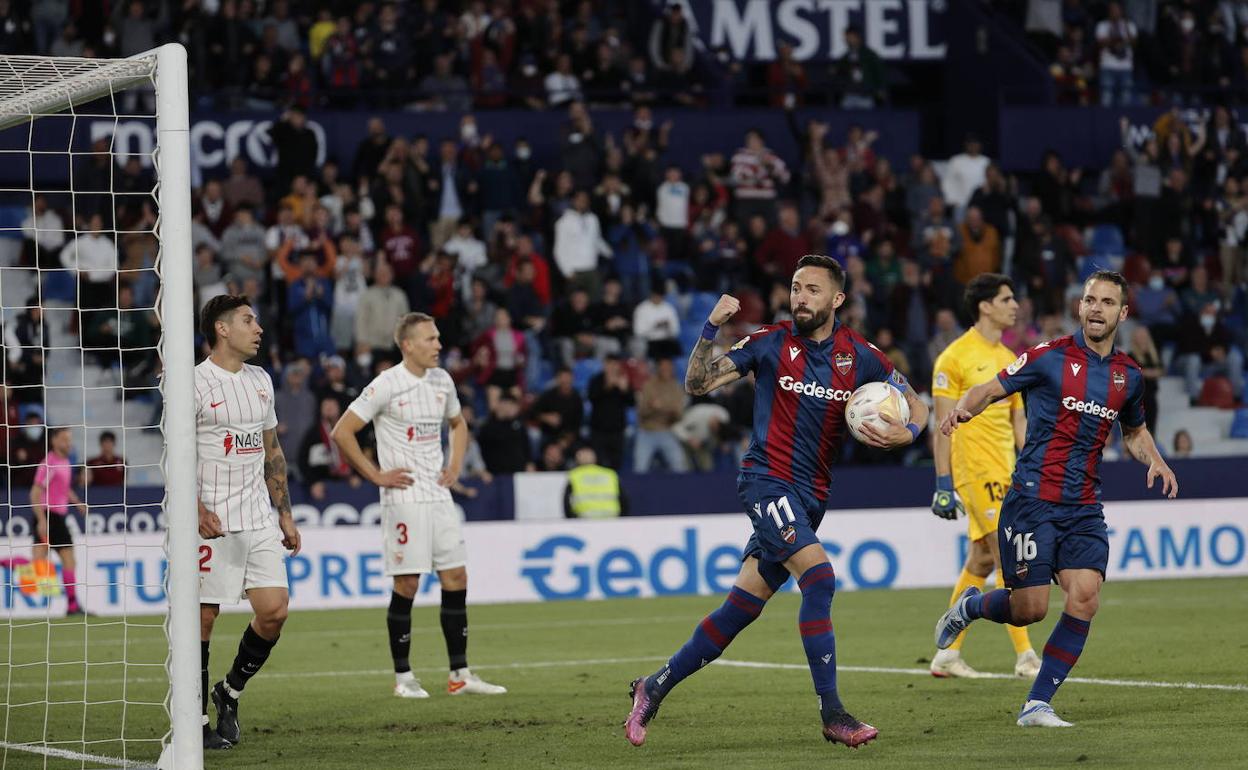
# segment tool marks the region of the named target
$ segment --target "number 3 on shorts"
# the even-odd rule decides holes
[[[1037,555],[1037,545],[1032,538],[1032,533],[1018,533],[1013,536],[1013,541],[1016,551],[1016,560],[1021,562],[1034,560]]]
[[[405,545],[408,541],[408,529],[406,523],[401,522],[396,524],[396,528],[398,532],[397,543],[400,545]]]

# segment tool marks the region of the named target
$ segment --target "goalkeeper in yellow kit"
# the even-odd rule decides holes
[[[1021,397],[1016,393],[989,406],[978,420],[964,425],[950,437],[935,433],[936,488],[931,507],[935,515],[952,521],[962,512],[967,516],[970,543],[966,561],[952,595],[955,600],[969,586],[983,587],[990,572],[997,571],[996,584],[1003,587],[996,530],[1001,503],[1011,482],[1017,448],[1024,443],[1025,419]],[[1002,274],[984,273],[973,278],[966,287],[965,304],[975,325],[947,347],[935,361],[932,393],[935,404],[935,420],[942,421],[968,389],[994,377],[1016,357],[1001,341],[1003,331],[1015,323],[1018,307],[1011,280]],[[975,678],[980,675],[961,658],[962,634],[947,649],[936,652],[929,669],[934,676]],[[1041,662],[1031,646],[1026,628],[1006,626],[1017,657],[1014,674],[1033,679]]]

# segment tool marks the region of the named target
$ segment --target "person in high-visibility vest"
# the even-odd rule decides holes
[[[614,518],[627,514],[627,498],[620,485],[618,474],[613,469],[599,465],[595,451],[589,447],[581,447],[575,454],[576,465],[568,474],[564,497],[564,510],[566,518],[580,518],[595,519]]]

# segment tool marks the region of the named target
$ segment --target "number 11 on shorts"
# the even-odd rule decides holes
[[[1018,533],[1013,536],[1013,541],[1016,551],[1016,560],[1020,562],[1035,560],[1037,554],[1037,545],[1033,539],[1032,533]]]
[[[771,516],[778,528],[784,527],[786,522],[781,516],[781,511],[789,523],[795,522],[795,517],[786,495],[774,501],[769,503],[767,507],[767,514]]]

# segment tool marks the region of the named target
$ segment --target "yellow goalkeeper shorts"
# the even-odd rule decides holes
[[[1008,477],[1002,480],[980,480],[961,485],[955,488],[966,511],[968,523],[968,536],[973,542],[997,531],[1001,503],[1011,483]]]

